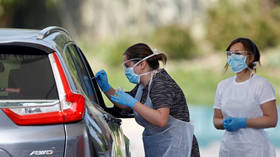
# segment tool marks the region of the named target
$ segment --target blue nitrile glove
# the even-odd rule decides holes
[[[227,119],[223,120],[224,128],[228,131],[236,131],[240,129],[240,128],[244,128],[248,127],[245,125],[247,125],[246,123],[247,119],[245,118],[227,117],[229,118],[225,118]]]
[[[131,108],[135,107],[133,106],[139,101],[137,100],[130,95],[124,92],[125,91],[120,91],[118,92],[117,92],[113,95],[110,96],[111,100],[120,104],[127,106]]]
[[[228,117],[222,121],[223,123],[224,128],[228,131],[231,130],[229,128],[229,124],[232,120],[232,117]]]
[[[102,91],[105,92],[109,91],[111,87],[109,83],[108,82],[107,75],[105,71],[104,70],[100,70],[100,71],[96,73],[95,77],[98,84]]]

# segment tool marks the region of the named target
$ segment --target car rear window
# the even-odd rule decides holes
[[[12,100],[17,99],[30,100],[45,100],[58,99],[58,95],[56,86],[48,55],[41,50],[33,48],[23,47],[17,46],[19,47],[4,46],[6,47],[0,47],[0,100],[6,100],[4,99]]]

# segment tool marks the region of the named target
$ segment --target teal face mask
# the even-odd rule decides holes
[[[129,81],[130,82],[134,84],[136,84],[140,83],[140,75],[135,74],[134,71],[134,65],[133,67],[127,68],[125,70],[125,74]]]
[[[152,72],[152,71],[141,74],[137,75],[139,74],[135,74],[134,70],[134,66],[135,68],[140,62],[149,58],[158,54],[152,54],[142,59],[135,64],[131,67],[127,68],[128,67],[123,66],[125,69],[125,74],[129,81],[130,82],[134,84],[139,84],[140,82],[140,76],[145,75],[146,75]],[[128,60],[131,61],[135,59],[133,59]]]
[[[232,54],[232,55],[228,57],[228,63],[234,73],[236,73],[240,72],[249,66],[246,64],[246,60],[247,56]]]
[[[139,84],[140,82],[140,76],[145,75],[146,75],[152,72],[152,71],[141,74],[137,75],[139,74],[135,74],[134,69],[134,67],[138,65],[139,62],[140,64],[140,61],[138,62],[134,65],[132,67],[128,68],[125,69],[125,74],[129,81],[130,82],[134,84]]]

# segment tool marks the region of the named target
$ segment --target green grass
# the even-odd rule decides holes
[[[188,72],[179,70],[175,70],[170,72],[170,74],[177,83],[182,89],[186,97],[188,104],[192,104],[209,105],[213,104],[215,94],[216,86],[220,79],[217,79],[215,74],[208,70],[190,71]]]

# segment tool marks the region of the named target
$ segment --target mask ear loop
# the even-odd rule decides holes
[[[253,70],[255,70],[257,65],[258,61],[256,61],[252,63],[253,65]]]
[[[253,62],[248,65],[248,69],[252,71],[255,70],[257,65],[258,61],[255,61]],[[251,69],[249,66],[249,65],[253,65]]]
[[[251,64],[253,64],[253,68],[251,69],[248,65],[248,69],[250,70],[250,78],[252,78],[254,74],[254,70],[256,69],[256,64],[257,66],[258,61],[256,61]]]
[[[141,60],[136,63],[137,64],[134,64],[132,68],[133,68],[139,64],[143,61],[148,59],[149,58],[154,57],[152,56],[158,55],[158,53],[154,53],[150,55],[145,57]],[[150,73],[153,74],[151,76],[152,78],[155,72],[156,74],[157,70],[157,69],[141,74],[138,75],[141,76],[146,75]]]

